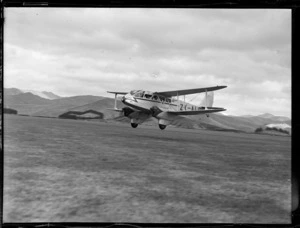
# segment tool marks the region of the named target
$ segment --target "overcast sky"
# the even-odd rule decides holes
[[[86,8],[5,8],[4,45],[4,87],[53,92],[61,96],[88,95],[112,96],[105,91],[129,91],[135,89],[143,89],[153,91],[163,91],[221,85],[227,85],[228,88],[215,92],[215,101],[214,106],[227,108],[226,115],[240,115],[269,113],[291,117],[291,10],[264,9],[166,9]],[[189,96],[193,101],[197,102],[198,97]]]

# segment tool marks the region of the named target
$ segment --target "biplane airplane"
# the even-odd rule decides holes
[[[108,91],[106,92],[115,94],[115,99],[114,108],[109,109],[123,113],[127,117],[131,119],[131,126],[135,128],[149,118],[153,117],[157,119],[159,127],[163,131],[167,125],[171,125],[179,119],[184,118],[180,115],[196,115],[207,114],[224,111],[227,109],[216,107],[212,107],[214,98],[213,91],[219,90],[228,87],[226,86],[217,86],[213,87],[199,88],[193,89],[181,90],[158,92],[153,92],[141,90],[133,90],[128,93],[126,92],[116,92]],[[185,95],[195,94],[198,93],[205,93],[205,96],[199,107],[185,102]],[[127,106],[119,110],[117,107],[117,95],[123,95],[121,98],[121,102]],[[184,96],[184,100],[179,100],[179,96]]]

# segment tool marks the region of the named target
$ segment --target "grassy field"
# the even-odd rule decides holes
[[[291,207],[291,138],[287,137],[201,130],[180,129],[169,127],[163,131],[151,126],[140,126],[135,130],[127,124],[40,118],[4,115],[4,222],[125,222],[170,223],[289,223]]]

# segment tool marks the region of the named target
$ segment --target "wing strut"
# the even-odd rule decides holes
[[[107,108],[110,110],[118,111],[122,111],[122,109],[118,109],[117,106],[117,98],[118,94],[125,95],[128,93],[126,92],[118,92],[108,91],[106,92],[115,94],[115,99],[114,106],[113,110],[112,108]]]
[[[115,100],[114,105],[114,109],[117,109],[117,93],[115,93]]]
[[[207,90],[205,90],[205,111],[207,108]]]
[[[177,111],[179,111],[179,99],[178,90],[177,93]]]

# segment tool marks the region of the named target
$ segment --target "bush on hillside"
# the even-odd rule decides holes
[[[264,130],[260,127],[261,128],[257,128],[255,131],[255,133],[259,133],[263,131]]]
[[[266,130],[270,130],[277,131],[282,133],[289,134],[289,131],[279,128],[273,127],[267,127]]]
[[[16,110],[9,108],[4,108],[3,111],[5,114],[18,114],[17,110]]]
[[[83,112],[75,111],[70,111],[60,115],[59,118],[68,119],[103,119],[103,113],[92,110],[88,110]],[[97,115],[94,117],[83,117],[85,116],[82,116],[86,114],[92,114]]]

